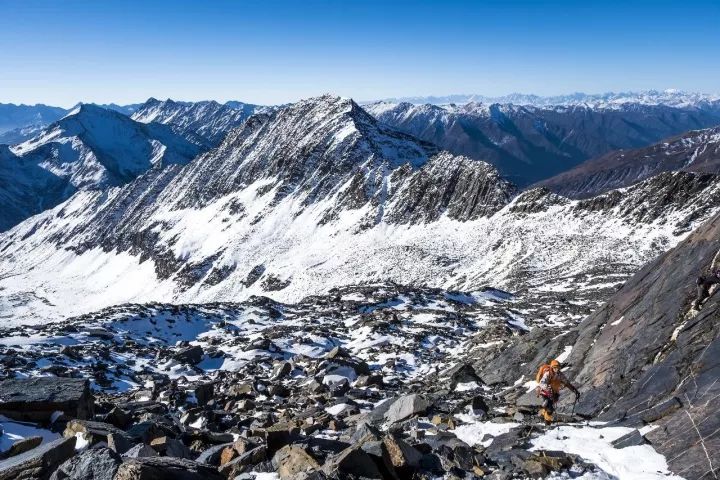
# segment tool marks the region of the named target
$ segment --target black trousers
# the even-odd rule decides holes
[[[555,409],[555,405],[559,399],[559,394],[553,394],[549,396],[542,395],[542,406],[546,411],[550,413],[554,413]]]

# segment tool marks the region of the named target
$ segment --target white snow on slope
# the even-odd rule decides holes
[[[607,473],[619,479],[648,480],[679,480],[683,478],[669,473],[667,462],[665,458],[659,454],[649,445],[634,446],[617,449],[612,446],[611,442],[634,430],[624,427],[609,427],[601,428],[589,426],[561,426],[552,429],[541,436],[532,440],[532,450],[558,450],[575,454],[596,465]]]

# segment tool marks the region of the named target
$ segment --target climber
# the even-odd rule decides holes
[[[538,371],[536,378],[538,384],[537,391],[538,396],[542,398],[542,407],[539,412],[546,424],[551,425],[554,416],[555,405],[559,399],[560,390],[565,386],[574,393],[577,401],[580,395],[578,389],[570,383],[561,371],[561,363],[557,360],[553,360],[548,364],[542,365]]]
[[[693,304],[694,309],[698,310],[702,304],[709,296],[709,290],[712,285],[720,284],[720,269],[712,269],[709,274],[699,276],[696,282],[697,286],[697,297]]]

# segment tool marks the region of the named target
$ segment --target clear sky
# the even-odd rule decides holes
[[[132,103],[156,98],[236,100],[265,104],[282,103],[328,92],[363,100],[403,96],[472,93],[499,95],[514,92],[552,94],[674,88],[720,94],[720,1],[648,1],[419,1],[322,1],[316,0],[266,1],[0,0],[0,103],[44,103],[70,107],[78,101]]]

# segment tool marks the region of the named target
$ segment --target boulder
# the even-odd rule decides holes
[[[54,413],[60,410],[66,417],[84,419],[91,418],[94,412],[94,404],[87,380],[81,379],[49,377],[35,377],[37,378],[13,379],[0,380],[0,414],[13,419],[49,423]]]
[[[384,478],[373,458],[358,445],[354,445],[349,447],[335,456],[328,458],[323,467],[324,473],[331,477],[347,478],[351,475],[369,478]]]
[[[33,449],[41,444],[44,438],[37,436],[22,439],[15,441],[7,452],[4,452],[3,457],[6,458],[15,456],[23,453]]]
[[[286,361],[281,361],[275,365],[272,372],[272,377],[271,375],[272,380],[278,380],[284,378],[290,374],[292,370],[292,366],[290,362]]]
[[[63,463],[53,474],[49,480],[113,480],[116,473],[119,467],[122,462],[122,458],[116,453],[108,448],[101,447],[97,448],[86,449]]]
[[[411,394],[399,398],[392,403],[384,415],[385,420],[389,423],[397,423],[419,414],[425,413],[431,404],[422,396],[417,394]]]
[[[267,448],[264,446],[259,446],[248,451],[229,462],[224,464],[217,470],[227,478],[233,478],[244,471],[246,467],[258,464],[266,460],[267,458]]]
[[[64,462],[74,455],[76,438],[61,438],[50,442],[46,443],[26,452],[8,459],[0,462],[0,480],[45,480]]]
[[[225,448],[230,447],[234,444],[231,443],[225,443],[223,444],[215,445],[203,451],[195,460],[198,464],[199,463],[215,466],[219,466],[220,462],[221,456]]]
[[[611,442],[614,447],[619,449],[631,446],[641,445],[647,442],[637,429],[635,429],[629,433]]]
[[[181,441],[165,436],[151,440],[150,446],[159,453],[164,456],[180,458],[191,459],[193,456],[189,449]]]
[[[278,474],[282,480],[291,480],[296,478],[300,473],[314,471],[320,467],[317,461],[301,447],[288,445],[277,451],[273,457],[272,462]]]
[[[383,440],[383,443],[386,448],[393,466],[397,469],[402,469],[403,471],[416,468],[420,466],[420,462],[422,458],[422,454],[416,449],[402,440],[391,435],[386,435]]]
[[[125,452],[122,456],[124,458],[137,458],[154,457],[159,456],[156,450],[149,446],[143,443],[135,445]],[[200,463],[208,463],[206,462],[197,462]]]
[[[184,459],[169,457],[149,457],[147,458],[126,459],[120,466],[113,480],[226,480],[215,468]]]
[[[202,360],[204,353],[202,346],[197,345],[186,347],[181,349],[172,355],[172,358],[180,362],[189,364],[194,365],[198,364]]]
[[[119,454],[125,453],[133,444],[132,438],[123,431],[112,425],[107,423],[84,420],[72,420],[67,423],[63,436],[67,438],[77,436],[88,442],[90,446],[100,443],[105,443]]]

